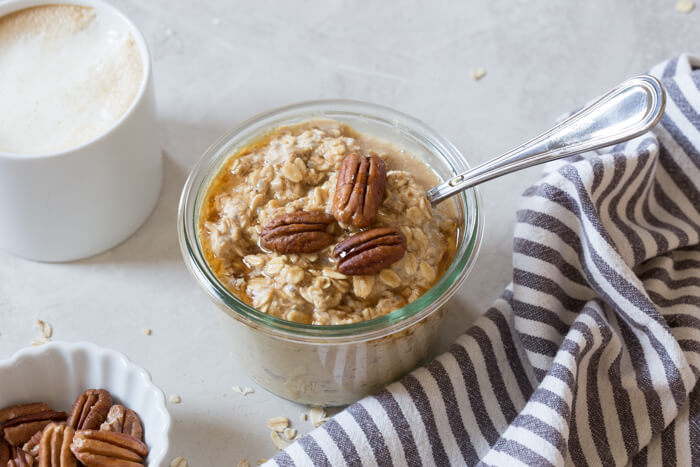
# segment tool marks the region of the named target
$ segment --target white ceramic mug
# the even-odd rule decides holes
[[[139,50],[143,66],[142,82],[136,97],[126,112],[109,130],[93,139],[71,149],[43,155],[19,155],[0,152],[0,248],[13,254],[40,261],[68,261],[88,257],[104,251],[123,241],[138,229],[148,217],[158,200],[162,181],[162,156],[157,136],[155,104],[150,58],[145,40],[134,24],[115,8],[99,0],[79,0],[60,2],[93,7],[97,13],[114,18],[131,34]],[[56,3],[49,0],[16,0],[0,3],[0,16],[32,6]]]

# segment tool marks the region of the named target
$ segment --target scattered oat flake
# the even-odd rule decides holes
[[[264,458],[260,458],[262,459],[258,459],[257,462],[258,465],[261,465],[268,461],[268,459]]]
[[[283,432],[287,428],[288,428],[290,424],[290,420],[288,418],[280,416],[269,419],[267,422],[267,428],[276,432]]]
[[[480,67],[477,67],[472,69],[471,74],[473,79],[477,81],[482,79],[486,74],[486,70]]]
[[[233,386],[232,389],[236,392],[244,396],[246,396],[255,392],[253,388],[249,388],[249,387],[242,388],[239,386]]]
[[[188,467],[188,461],[182,456],[174,458],[170,464],[170,467]]]
[[[284,449],[289,446],[290,443],[286,440],[283,439],[276,431],[272,431],[271,433],[270,431],[270,436],[273,443],[278,450],[280,450]]]
[[[689,13],[694,10],[695,6],[695,2],[690,0],[681,0],[676,3],[675,9],[677,12],[686,14]]]
[[[247,460],[243,459],[238,462],[237,467],[249,467],[249,464]]]
[[[37,320],[35,323],[44,338],[49,339],[52,337],[53,329],[52,331],[52,327],[50,324],[43,320]]]
[[[32,346],[39,346],[45,344],[49,342],[49,339],[46,338],[42,336],[38,336],[40,337],[33,338],[31,342]]]
[[[152,330],[149,328],[143,328],[142,331],[146,336],[148,336],[152,335]]]
[[[172,394],[169,399],[171,403],[177,404],[181,403],[182,400],[180,396],[175,394]]]
[[[301,412],[300,417],[302,421],[307,421],[308,417],[306,413],[302,413]]]
[[[297,430],[293,428],[286,428],[285,430],[284,428],[284,433],[285,437],[289,440],[294,440],[297,434]]]
[[[326,415],[325,409],[322,407],[313,407],[309,412],[309,418],[314,427],[318,427],[322,425],[330,419]]]

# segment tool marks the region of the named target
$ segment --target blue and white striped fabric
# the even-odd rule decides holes
[[[542,466],[585,465],[700,465],[700,389],[696,388],[700,365],[700,60],[684,55],[655,67],[651,73],[661,78],[669,94],[665,115],[654,131],[630,142],[562,162],[524,193],[515,228],[512,283],[488,311],[446,353],[378,393],[351,406],[280,453],[269,462],[280,466],[305,465],[359,466],[534,465]]]

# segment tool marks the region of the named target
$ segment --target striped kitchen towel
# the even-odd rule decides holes
[[[375,395],[355,403],[277,455],[270,463],[282,466],[300,465],[365,466],[530,465],[544,466],[583,465],[700,465],[700,388],[696,388],[700,367],[700,59],[684,55],[655,67],[651,72],[662,79],[669,96],[662,122],[651,132],[631,141],[561,162],[524,193],[515,228],[512,282],[493,306],[444,354]]]

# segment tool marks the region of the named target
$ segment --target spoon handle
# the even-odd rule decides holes
[[[500,176],[529,167],[554,160],[611,145],[637,137],[647,131],[659,121],[664,110],[666,97],[662,84],[654,77],[647,75],[639,75],[623,82],[596,101],[582,109],[544,133],[506,153],[452,178],[427,191],[428,200],[434,205],[463,190]]]

